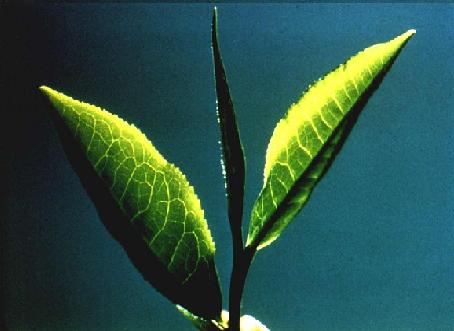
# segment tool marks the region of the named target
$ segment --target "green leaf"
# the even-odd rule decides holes
[[[283,119],[277,124],[267,149],[264,173],[264,185],[253,207],[247,242],[249,249],[260,249],[272,243],[306,203],[314,187],[327,171],[346,139],[359,114],[390,68],[403,47],[416,31],[410,30],[388,42],[374,45],[362,51],[309,87],[298,102],[292,105]]]
[[[215,245],[213,241],[198,198],[186,178],[178,168],[167,162],[140,130],[105,110],[73,99],[47,87],[42,86],[41,90],[48,98],[55,109],[52,114],[68,157],[95,205],[102,221],[113,236],[118,240],[142,275],[148,281],[173,302],[200,316],[208,318],[215,318],[221,314],[221,295],[214,261]]]
[[[177,305],[177,309],[200,331],[222,331],[228,329],[228,313],[224,309],[218,318],[219,319],[213,320],[207,320],[201,317],[195,315],[190,312],[181,306]]]
[[[218,120],[221,131],[221,142],[223,157],[223,172],[225,177],[228,202],[229,217],[232,233],[238,234],[241,238],[241,223],[243,211],[244,182],[245,178],[245,166],[244,155],[236,120],[233,104],[231,97],[219,46],[217,30],[217,10],[215,6],[213,11],[212,26],[212,42],[215,76],[217,99],[217,110]]]

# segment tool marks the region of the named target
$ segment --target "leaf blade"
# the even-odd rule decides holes
[[[402,49],[416,31],[410,30],[386,43],[373,45],[354,56],[311,86],[297,103],[293,104],[286,115],[276,126],[267,149],[264,173],[264,185],[253,207],[247,242],[247,246],[256,249],[260,249],[272,243],[304,205],[308,200],[313,189],[326,172],[345,141],[352,127],[371,94],[376,89]]]
[[[244,184],[245,178],[245,161],[243,149],[238,128],[232,99],[220,50],[217,28],[217,8],[214,6],[212,20],[212,45],[215,75],[217,102],[217,112],[218,120],[221,132],[221,142],[223,158],[223,170],[225,178],[225,182],[228,201],[228,207],[229,217],[232,233],[236,233],[241,230],[241,223],[243,211]]]
[[[215,247],[198,199],[183,173],[173,165],[167,162],[140,130],[114,115],[97,107],[75,100],[45,86],[39,89],[46,95],[55,109],[52,113],[64,147],[69,159],[96,206],[101,219],[113,236],[120,242],[143,277],[171,300],[204,317],[212,318],[219,315],[221,310],[221,301],[219,285],[213,259]],[[199,295],[202,288],[211,290],[208,296]]]

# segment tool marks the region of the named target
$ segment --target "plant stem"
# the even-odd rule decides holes
[[[229,297],[229,331],[239,331],[239,322],[241,314],[241,299],[244,286],[244,280],[240,279],[242,278],[241,274],[243,253],[243,241],[242,236],[241,227],[236,227],[231,226],[232,238],[232,245],[233,263],[231,276],[230,280]]]
[[[251,264],[254,255],[254,251],[247,248],[243,248],[242,239],[239,245],[234,238],[233,255],[233,267],[230,281],[229,304],[229,331],[240,331],[241,303],[242,296],[249,268]]]

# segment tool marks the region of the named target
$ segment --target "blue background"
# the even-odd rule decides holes
[[[261,188],[265,149],[275,124],[308,85],[367,45],[388,40],[411,28],[418,29],[365,109],[344,148],[302,212],[275,243],[258,254],[251,268],[243,301],[244,313],[253,315],[273,330],[372,330],[454,330],[454,144],[454,62],[454,4],[293,4],[218,4],[220,41],[247,158],[247,185],[245,201],[245,227],[252,204]],[[11,330],[192,330],[191,326],[163,296],[143,281],[120,246],[109,236],[64,154],[38,86],[44,84],[82,100],[101,106],[139,126],[168,160],[179,166],[196,189],[217,245],[216,260],[223,287],[225,308],[231,264],[230,241],[220,160],[210,39],[211,5],[207,4],[90,4],[51,4],[15,8],[3,7],[0,20],[4,55],[2,66],[1,172],[3,177],[1,219],[3,328]]]

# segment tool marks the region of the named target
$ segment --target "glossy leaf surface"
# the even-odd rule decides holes
[[[56,111],[52,113],[67,155],[96,206],[101,219],[109,231],[122,245],[135,265],[146,279],[161,292],[174,302],[201,316],[212,318],[219,316],[221,309],[221,297],[214,259],[215,245],[213,241],[198,198],[182,172],[163,157],[139,129],[105,110],[73,99],[47,87],[40,87],[41,91],[47,96]]]
[[[225,176],[229,216],[232,232],[241,236],[238,232],[241,231],[241,222],[243,210],[243,204],[245,173],[245,165],[244,154],[237,125],[233,104],[221,55],[219,45],[217,29],[217,10],[215,7],[213,11],[212,28],[212,42],[217,100],[217,110],[218,120],[221,131],[221,142],[223,158],[223,171]]]
[[[247,246],[257,249],[265,247],[276,239],[307,201],[314,187],[326,172],[345,141],[360,112],[391,66],[403,47],[416,31],[410,30],[388,42],[374,45],[360,52],[321,79],[315,82],[303,95],[299,101],[292,105],[283,119],[277,124],[267,149],[264,173],[264,185],[253,207],[247,242]]]

